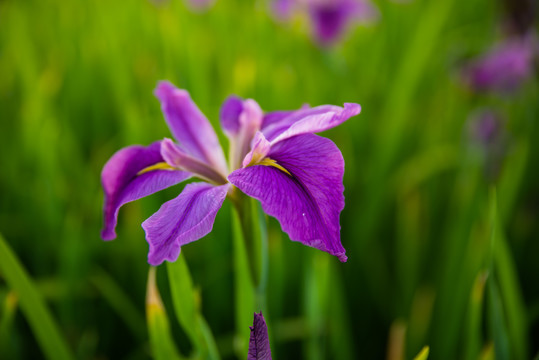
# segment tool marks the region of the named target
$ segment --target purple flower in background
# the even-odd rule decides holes
[[[343,183],[344,159],[333,141],[313,134],[335,127],[360,112],[360,105],[347,103],[342,107],[327,105],[290,111],[264,113],[254,100],[229,97],[222,106],[220,115],[222,128],[231,141],[228,165],[214,129],[185,90],[178,89],[168,82],[160,82],[154,93],[161,102],[166,121],[177,143],[167,138],[147,146],[131,146],[118,150],[104,166],[101,177],[105,195],[103,240],[113,240],[116,236],[115,230],[119,208],[125,204],[192,178],[197,178],[202,181],[187,184],[178,197],[163,204],[160,209],[142,224],[149,246],[148,262],[155,266],[166,260],[175,261],[179,255],[181,246],[201,238],[211,231],[215,217],[225,198],[234,194],[236,187],[246,194],[260,201],[265,212],[278,220],[290,239],[335,255],[344,262],[347,258],[340,240],[339,216],[344,206]]]
[[[308,13],[311,21],[312,31],[315,38],[321,45],[326,46],[333,44],[340,39],[343,35],[354,23],[367,22],[377,19],[379,15],[378,11],[372,3],[368,0],[275,0],[273,4],[273,9],[278,19],[287,20],[292,14],[296,10]]]
[[[249,343],[248,360],[272,360],[267,327],[263,316],[261,311],[260,313],[254,313],[253,327],[249,327],[251,331]]]
[[[187,0],[187,4],[192,11],[197,12],[203,12],[207,10],[214,5],[215,1],[216,0]]]
[[[467,121],[468,135],[472,148],[478,150],[484,163],[486,179],[495,180],[500,172],[504,157],[507,151],[508,139],[508,135],[503,117],[498,113],[490,109],[481,109],[472,113]]]
[[[476,91],[490,91],[504,93],[509,93],[516,90],[529,78],[533,76],[534,66],[534,59],[538,51],[538,47],[537,38],[532,34],[528,34],[527,36],[510,38],[498,44],[488,52],[477,59],[472,61],[464,68],[463,75],[466,82]]]

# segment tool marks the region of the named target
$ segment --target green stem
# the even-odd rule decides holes
[[[265,311],[265,294],[268,262],[267,257],[267,240],[265,219],[257,201],[241,194],[236,190],[231,197],[234,204],[233,219],[233,225],[235,288],[236,331],[237,337],[235,342],[237,355],[244,358],[248,348],[249,330],[254,312]]]

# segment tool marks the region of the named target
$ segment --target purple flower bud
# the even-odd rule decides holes
[[[248,360],[272,360],[268,334],[267,328],[262,312],[254,314],[253,326],[249,328],[251,331],[249,343]]]

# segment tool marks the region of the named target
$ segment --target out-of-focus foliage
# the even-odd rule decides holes
[[[265,110],[294,109],[307,102],[312,105],[357,102],[363,106],[362,114],[327,134],[341,149],[346,162],[345,183],[346,206],[341,216],[342,240],[349,259],[344,265],[329,255],[289,241],[273,218],[268,223],[267,322],[274,359],[412,358],[429,344],[429,359],[532,358],[539,352],[539,261],[539,172],[536,167],[539,150],[539,94],[537,74],[512,95],[474,94],[461,83],[459,68],[466,60],[483,52],[500,38],[505,9],[498,1],[420,0],[404,3],[379,0],[380,18],[374,26],[357,28],[333,48],[321,50],[311,41],[304,18],[285,25],[273,23],[268,4],[262,1],[219,0],[205,14],[192,13],[182,1],[0,1],[0,6],[0,232],[28,272],[72,353],[79,359],[148,359],[158,333],[168,330],[180,356],[196,354],[197,342],[215,343],[223,359],[233,358],[243,344],[234,335],[238,296],[234,291],[233,213],[227,201],[210,235],[181,249],[189,268],[179,269],[185,278],[190,271],[194,298],[188,300],[194,314],[175,314],[200,327],[196,331],[184,330],[174,316],[177,303],[167,280],[167,266],[157,267],[157,284],[167,318],[151,316],[149,331],[144,320],[147,273],[147,246],[140,223],[180,191],[181,185],[124,207],[120,215],[117,240],[108,243],[100,240],[102,193],[99,182],[101,167],[116,150],[131,144],[146,144],[169,135],[152,90],[159,79],[168,79],[188,92],[216,126],[220,104],[229,93],[256,99]],[[45,355],[33,323],[6,272],[0,272],[0,358],[41,358]],[[483,108],[494,109],[503,121],[503,152],[493,157],[470,133],[469,118]]]

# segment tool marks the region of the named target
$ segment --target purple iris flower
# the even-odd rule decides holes
[[[529,34],[525,36],[510,38],[498,44],[488,52],[482,56],[468,64],[464,69],[463,75],[466,82],[476,91],[490,91],[504,93],[510,93],[516,90],[529,78],[533,76],[534,68],[534,60],[538,52],[538,45],[536,36]]]
[[[267,327],[262,312],[254,314],[253,326],[249,328],[251,331],[249,343],[248,358],[247,360],[272,360]]]
[[[125,203],[136,200],[191,178],[199,178],[201,182],[189,183],[177,197],[163,204],[160,209],[142,224],[149,244],[148,263],[159,266],[164,260],[175,261],[179,255],[181,246],[201,238],[211,231],[217,213],[226,197],[235,197],[238,190],[260,201],[265,212],[278,220],[290,239],[335,255],[343,262],[347,260],[340,238],[339,216],[344,206],[343,185],[344,162],[340,151],[332,141],[313,134],[335,127],[361,111],[359,104],[347,103],[342,107],[327,105],[290,111],[264,113],[254,100],[245,100],[232,96],[227,99],[221,109],[220,117],[222,128],[230,140],[229,162],[228,165],[216,134],[209,122],[184,90],[177,89],[170,82],[160,82],[155,93],[161,103],[165,119],[176,141],[165,138],[146,147],[137,145],[124,148],[115,153],[105,165],[101,176],[105,195],[103,240],[113,240],[116,236],[115,230],[119,208]]]
[[[321,45],[326,46],[332,45],[341,38],[346,31],[350,28],[352,24],[360,22],[368,22],[377,19],[379,15],[378,11],[374,5],[368,0],[275,0],[272,7],[278,19],[287,20],[295,10],[303,11],[309,14],[311,21],[313,34],[316,39]]]

